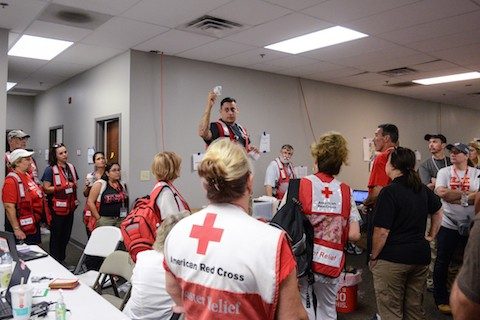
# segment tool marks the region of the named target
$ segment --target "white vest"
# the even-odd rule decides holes
[[[180,221],[169,234],[165,243],[165,261],[170,271],[174,274],[182,288],[183,304],[186,310],[187,319],[273,319],[278,298],[279,286],[278,257],[282,235],[281,231],[252,218],[237,206],[229,204],[214,204]]]

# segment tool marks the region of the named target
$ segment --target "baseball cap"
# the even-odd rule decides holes
[[[446,147],[447,149],[451,151],[452,149],[456,149],[466,155],[470,154],[469,153],[469,147],[465,144],[458,142],[457,142],[453,144],[448,144]]]
[[[27,134],[24,131],[20,130],[11,130],[8,134],[8,139],[17,138],[28,138],[31,136]]]
[[[18,160],[18,159],[32,156],[35,153],[32,151],[28,151],[24,149],[16,149],[10,153],[9,158],[10,163],[12,163]]]
[[[426,134],[424,137],[425,140],[428,141],[433,138],[439,139],[443,142],[441,143],[446,143],[447,141],[446,137],[444,135],[440,134]]]

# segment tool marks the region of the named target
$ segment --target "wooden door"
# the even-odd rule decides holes
[[[119,119],[108,121],[105,123],[106,127],[106,143],[105,148],[106,152],[105,155],[108,163],[119,162]]]

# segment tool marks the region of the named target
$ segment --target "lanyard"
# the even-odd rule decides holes
[[[460,178],[455,168],[452,165],[452,170],[454,174],[460,183],[461,190],[463,191],[467,191],[469,188],[470,187],[468,173],[468,166],[462,179],[460,181]]]
[[[437,165],[434,157],[432,155],[431,159],[432,158],[433,165],[434,165],[437,171],[437,173],[440,169]],[[447,167],[448,163],[447,162],[446,157],[444,157],[444,167]]]

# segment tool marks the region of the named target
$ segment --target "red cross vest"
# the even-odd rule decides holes
[[[236,141],[234,131],[229,129],[228,125],[224,122],[219,120],[216,123],[218,131],[219,137],[229,137],[231,141],[237,142]],[[247,132],[242,126],[237,123],[236,124],[239,128],[242,134],[242,137],[245,141],[245,148],[248,152],[250,148],[250,143],[249,138]]]
[[[302,204],[304,214],[306,214],[314,229],[314,248],[312,266],[312,270],[317,273],[332,277],[338,277],[343,269],[345,261],[344,247],[348,239],[349,221],[351,206],[351,191],[349,186],[335,179],[331,176],[320,173],[308,176],[301,179],[300,184],[299,199]]]
[[[52,198],[52,208],[56,215],[64,216],[73,213],[77,206],[78,206],[78,202],[76,192],[77,175],[74,167],[71,163],[67,163],[73,178],[74,187],[70,188],[68,186],[68,181],[67,177],[63,171],[59,169],[57,165],[52,166],[53,178],[54,192]]]
[[[152,191],[152,195],[156,190],[157,188],[161,188],[162,189],[165,187],[169,187],[173,194],[178,208],[179,212],[184,211],[184,210],[191,211],[187,202],[169,180],[169,182],[163,181],[159,181],[154,187]],[[155,212],[159,215],[161,221],[163,221],[164,217],[160,211],[160,209],[156,204],[154,207]],[[158,196],[163,190],[160,190],[157,194],[157,198]],[[156,201],[156,199],[153,200]]]
[[[282,232],[252,218],[237,206],[229,204],[212,204],[204,209],[182,220],[172,230],[165,241],[165,263],[181,287],[186,319],[205,320],[209,319],[226,320],[265,320],[274,319],[278,301],[280,268],[279,259],[282,236]]]
[[[17,182],[18,188],[19,201],[16,205],[16,213],[20,228],[26,235],[35,234],[37,231],[37,227],[36,222],[40,221],[41,218],[40,215],[35,213],[31,201],[31,197],[29,193],[30,191],[26,192],[25,187],[20,177],[16,172],[12,171],[13,172],[9,172],[6,178],[12,178]],[[37,193],[40,198],[43,198],[43,193],[39,189]]]
[[[288,189],[289,180],[292,179],[296,179],[295,174],[292,166],[291,163],[285,164],[280,161],[279,158],[276,158],[275,161],[277,165],[279,172],[279,178],[277,182],[275,187],[276,191],[276,198],[280,200],[282,200],[284,195]]]

